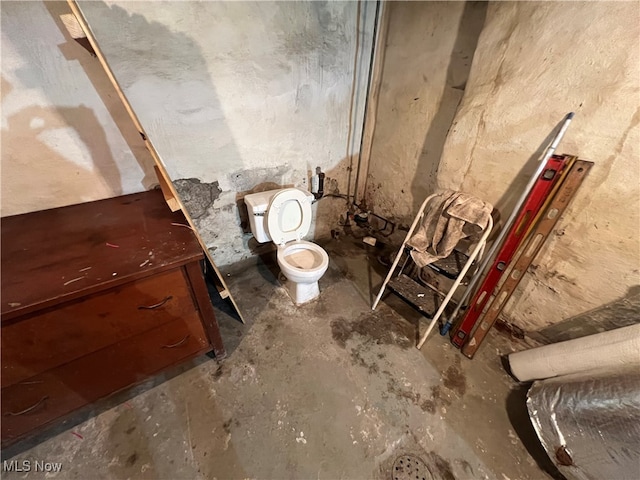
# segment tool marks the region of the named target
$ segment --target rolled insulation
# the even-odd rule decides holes
[[[570,480],[635,480],[640,478],[640,370],[635,366],[625,366],[584,372],[534,382],[528,393],[527,406],[531,420],[539,438],[548,455],[565,477]]]
[[[621,367],[627,365],[634,365],[640,369],[640,324],[637,324],[597,334],[557,343],[515,353],[509,355],[510,370],[519,381],[527,381],[546,378],[580,372],[598,368],[611,367]]]

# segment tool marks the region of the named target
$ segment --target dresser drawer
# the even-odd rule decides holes
[[[2,327],[2,367],[1,384],[3,388],[28,379],[40,373],[57,367],[163,324],[191,315],[196,309],[186,277],[181,267],[173,270],[140,280],[51,309],[24,317]]]
[[[208,351],[210,347],[197,312],[193,312],[184,318],[175,320],[56,368],[1,390],[2,400],[1,408],[2,416],[2,445],[6,446],[33,431],[79,408],[146,379],[150,376],[168,367]]]

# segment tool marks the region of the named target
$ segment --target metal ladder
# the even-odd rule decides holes
[[[439,194],[435,193],[426,198],[420,208],[401,246],[372,306],[372,310],[375,310],[387,287],[388,287],[430,319],[430,323],[417,346],[420,349],[450,302],[455,292],[462,282],[475,260],[481,258],[488,238],[493,227],[493,219],[489,217],[488,225],[469,256],[454,249],[450,256],[427,265],[435,272],[453,280],[453,284],[446,293],[422,278],[421,270],[413,261],[410,254],[411,248],[407,244],[413,233],[423,218],[426,209],[430,201]],[[404,259],[398,273],[394,274],[404,255]]]

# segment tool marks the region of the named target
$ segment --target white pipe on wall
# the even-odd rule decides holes
[[[632,365],[640,366],[640,324],[638,324],[605,332],[515,353],[509,355],[509,362],[512,373],[519,381],[528,381],[581,372],[597,368]]]

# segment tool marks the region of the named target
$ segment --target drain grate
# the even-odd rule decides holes
[[[434,478],[426,463],[418,456],[409,454],[405,454],[398,457],[393,464],[391,476],[392,480],[433,480]]]

